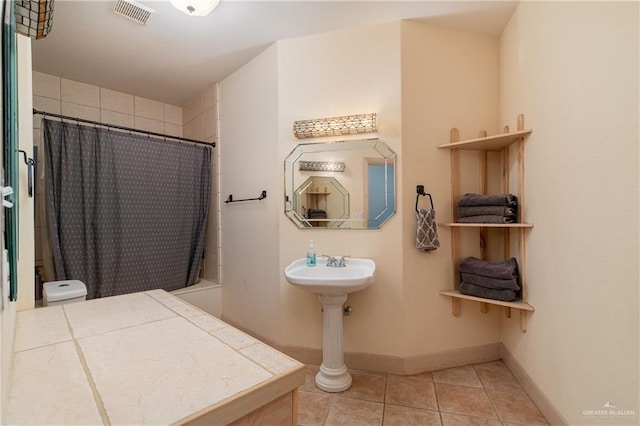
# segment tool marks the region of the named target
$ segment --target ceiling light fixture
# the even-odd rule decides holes
[[[54,4],[54,0],[16,0],[15,5],[16,31],[21,34],[37,40],[45,38],[52,29]]]
[[[170,0],[170,2],[174,7],[188,15],[193,16],[206,16],[217,7],[221,0]]]

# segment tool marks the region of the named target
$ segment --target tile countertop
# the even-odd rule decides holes
[[[9,424],[183,424],[204,415],[211,424],[226,424],[295,389],[304,383],[304,365],[162,290],[144,292],[36,309],[17,313],[13,377],[6,415]]]

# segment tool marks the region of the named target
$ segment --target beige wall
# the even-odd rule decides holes
[[[448,142],[451,127],[458,127],[462,139],[476,137],[480,128],[492,133],[497,132],[499,67],[498,39],[495,37],[443,28],[416,21],[402,22],[402,106],[403,186],[398,189],[406,199],[402,211],[404,244],[404,255],[399,261],[403,263],[405,296],[403,308],[407,312],[406,327],[410,332],[406,350],[410,355],[422,354],[499,342],[499,309],[494,309],[488,314],[482,314],[477,304],[463,302],[461,318],[451,316],[451,300],[439,295],[438,291],[453,289],[450,252],[450,229],[439,226],[441,248],[429,255],[415,249],[415,208],[416,185],[421,184],[431,193],[439,222],[451,221],[450,172],[449,152],[435,147]],[[466,255],[478,255],[478,242],[473,233]],[[477,175],[464,167],[467,178],[477,181]],[[468,186],[468,190],[479,190]],[[427,201],[422,198],[421,205]]]
[[[516,328],[503,327],[502,342],[571,425],[597,423],[636,424],[640,413],[638,386],[638,327],[639,185],[638,152],[639,148],[638,65],[639,15],[637,2],[551,3],[522,2],[501,38],[501,118],[506,120],[524,112],[527,126],[535,130],[526,143],[527,220],[535,225],[528,238],[528,279],[529,301],[537,310],[530,318],[527,334],[522,334]],[[613,417],[607,418],[584,415],[583,410],[600,410],[606,402],[611,402],[620,410],[635,410],[636,418]]]
[[[273,45],[220,83],[220,136],[219,143],[221,200],[226,200],[230,194],[235,199],[256,198],[262,190],[267,190],[267,199],[257,202],[240,202],[221,205],[222,247],[223,317],[266,338],[280,341],[280,316],[278,250],[279,240],[278,217],[282,209],[282,167],[278,155],[278,91],[277,46]]]
[[[33,107],[38,110],[142,130],[177,136],[183,136],[183,111],[180,107],[80,82],[69,80],[56,76],[33,71]],[[36,265],[43,265],[42,253],[40,249],[44,241],[42,230],[45,218],[43,208],[39,207],[35,223],[36,257]],[[42,115],[33,116],[33,142],[39,149],[42,158],[43,148],[41,123]],[[43,163],[39,163],[37,199],[40,207],[44,192],[44,170]],[[42,280],[53,280],[53,277],[44,276]]]
[[[314,36],[278,42],[279,155],[273,167],[281,170],[285,157],[300,143],[311,143],[328,138],[298,141],[292,134],[293,121],[299,120],[374,112],[378,114],[378,135],[399,156],[398,169],[402,167],[401,125],[400,23],[353,29]],[[367,290],[350,295],[347,302],[353,309],[354,314],[344,319],[344,343],[346,351],[382,354],[398,354],[406,340],[403,328],[405,312],[400,307],[403,299],[402,242],[401,222],[396,214],[381,230],[299,230],[283,213],[284,200],[280,196],[277,218],[280,228],[279,278],[283,337],[281,343],[285,345],[322,348],[322,317],[321,306],[315,295],[294,287],[286,282],[282,271],[291,261],[305,256],[309,241],[313,238],[317,253],[342,254],[372,258],[377,264],[375,284]],[[401,212],[403,198],[399,196],[396,200]],[[401,189],[402,179],[399,175],[396,186]]]
[[[206,142],[215,142],[218,138],[219,119],[218,114],[218,84],[216,83],[206,88],[183,106],[183,137]],[[219,149],[213,149],[211,177],[211,202],[208,215],[204,257],[200,277],[215,283],[219,282],[220,258],[220,201],[219,186],[220,178],[219,157]]]
[[[447,142],[449,127],[458,126],[474,134],[479,129],[496,130],[498,119],[498,42],[497,38],[443,29],[418,22],[399,22],[281,41],[221,83],[221,113],[222,197],[267,189],[272,196],[261,203],[223,207],[224,318],[286,347],[322,348],[322,309],[315,295],[288,285],[282,272],[288,263],[305,255],[309,240],[313,239],[318,253],[345,254],[372,258],[377,262],[376,281],[371,288],[348,296],[354,315],[345,318],[344,331],[345,350],[400,358],[499,343],[500,320],[497,311],[484,317],[476,306],[465,307],[463,319],[450,316],[450,300],[438,295],[439,290],[449,288],[451,280],[447,229],[441,230],[442,248],[430,256],[415,250],[415,217],[413,211],[416,184],[425,184],[434,195],[442,219],[449,215],[449,182],[448,153],[436,151],[435,145]],[[379,123],[377,135],[398,154],[397,213],[381,230],[300,230],[283,214],[283,161],[298,143],[325,140],[297,141],[290,130],[295,120],[353,114],[376,111]],[[256,187],[258,181],[273,186]],[[279,125],[274,131],[272,119]]]

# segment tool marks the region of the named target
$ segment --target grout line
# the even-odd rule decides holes
[[[63,313],[76,350],[93,396],[101,418],[104,425],[111,425],[111,423],[103,401],[96,384],[93,378],[84,354],[74,333],[73,329],[63,305]]]
[[[480,382],[482,386],[482,388],[486,395],[499,421],[504,421],[491,397],[485,385],[477,371],[476,366],[477,364],[472,365],[472,366],[475,373],[477,375]]]
[[[388,387],[388,378],[393,374],[384,374],[385,382],[383,396],[383,405],[382,420],[384,423],[384,415],[386,411],[387,405],[393,405],[417,410],[428,411],[437,411],[440,419],[441,424],[443,424],[443,414],[447,413],[458,416],[485,421],[490,419],[483,417],[478,417],[473,415],[457,413],[451,413],[441,410],[437,392],[435,388],[436,382],[432,380],[431,382],[434,387],[434,392],[438,409],[435,410],[394,403],[387,403],[386,398]],[[508,421],[503,419],[496,407],[484,383],[478,374],[476,366],[486,363],[471,364],[471,365],[481,384],[483,390],[487,396],[496,416],[495,421],[502,423],[507,423]],[[349,397],[340,393],[337,394],[323,393],[331,397],[331,402],[324,419],[322,420],[322,424],[325,425],[331,407],[336,399],[341,398],[345,398],[355,400],[361,400],[363,399]],[[380,374],[375,372],[368,372],[361,369],[356,371],[366,374]],[[481,389],[477,387],[462,385],[451,385],[465,387],[471,389]],[[302,391],[306,393],[317,393],[312,391]],[[309,368],[310,364],[304,364]],[[528,393],[524,393],[531,399]],[[365,400],[369,402],[374,402],[376,401]]]

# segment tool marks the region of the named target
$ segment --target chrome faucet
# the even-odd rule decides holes
[[[329,267],[346,267],[345,256],[328,256],[327,258],[327,262],[326,266]]]

